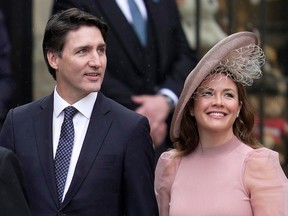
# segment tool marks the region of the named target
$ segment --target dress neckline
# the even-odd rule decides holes
[[[230,140],[225,143],[222,144],[214,147],[203,147],[200,142],[195,152],[196,153],[201,155],[202,156],[208,156],[210,157],[215,155],[215,156],[219,154],[219,153],[223,154],[224,153],[228,153],[232,151],[242,144],[242,142],[238,140],[239,139],[235,136],[233,136]]]

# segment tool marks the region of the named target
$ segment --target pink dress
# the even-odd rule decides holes
[[[211,148],[203,148],[199,145],[196,151],[182,158],[175,157],[176,150],[172,150],[163,153],[159,159],[156,169],[155,178],[155,188],[156,196],[160,213],[160,216],[288,216],[288,181],[279,163],[278,153],[269,149],[263,147],[255,150],[239,141],[235,136],[232,140],[220,146]]]

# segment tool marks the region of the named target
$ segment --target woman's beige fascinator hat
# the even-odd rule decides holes
[[[222,40],[212,47],[202,58],[196,66],[187,77],[181,94],[173,116],[170,131],[170,137],[173,142],[179,135],[180,125],[182,118],[184,108],[197,88],[210,73],[220,67],[233,75],[233,80],[241,83],[246,86],[251,86],[254,79],[259,79],[262,75],[261,67],[265,62],[265,56],[262,50],[258,45],[259,41],[257,35],[251,32],[244,31],[232,34]]]

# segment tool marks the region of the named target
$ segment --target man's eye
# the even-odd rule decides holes
[[[98,54],[101,55],[105,54],[106,53],[106,49],[103,47],[104,48],[99,48],[98,50]]]
[[[82,49],[77,52],[77,53],[82,54],[86,53],[86,49]]]

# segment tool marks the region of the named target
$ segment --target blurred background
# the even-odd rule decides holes
[[[252,87],[247,88],[251,104],[254,108],[256,117],[255,134],[264,145],[279,152],[280,156],[280,161],[286,174],[288,173],[288,123],[287,108],[288,96],[287,92],[288,70],[288,0],[175,0],[181,16],[182,26],[191,47],[197,50],[199,59],[210,48],[224,37],[232,33],[245,30],[257,33],[261,40],[261,46],[264,50],[266,55],[266,62],[263,70],[265,76]],[[1,0],[0,6],[4,16],[11,45],[10,55],[11,65],[11,73],[14,85],[13,93],[6,111],[10,108],[38,99],[52,92],[54,86],[54,82],[47,69],[42,56],[42,39],[45,26],[51,11],[52,0],[13,0],[7,1]],[[6,92],[0,88],[1,94],[5,96]]]

